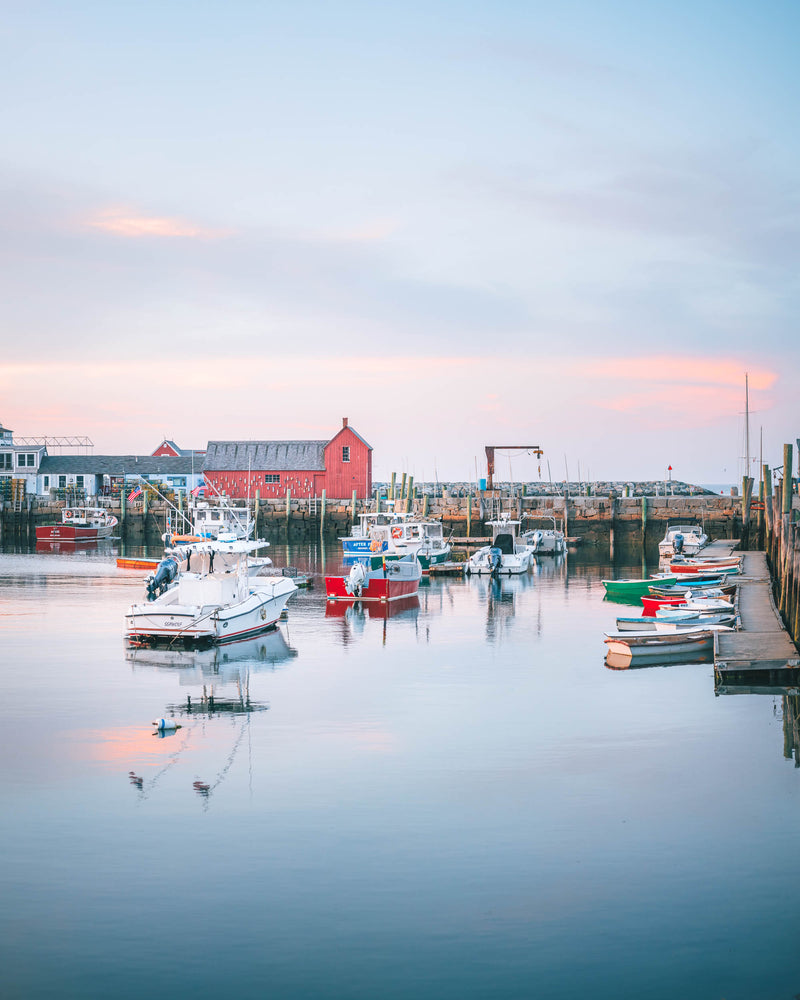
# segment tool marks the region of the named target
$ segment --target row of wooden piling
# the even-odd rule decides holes
[[[775,602],[789,634],[796,644],[800,643],[800,523],[793,518],[793,480],[792,475],[793,445],[784,444],[783,480],[773,490],[771,468],[763,464],[757,503],[752,501],[753,477],[744,477],[742,520],[743,528],[742,547],[764,549],[771,572]],[[757,516],[754,520],[751,515],[753,508]]]

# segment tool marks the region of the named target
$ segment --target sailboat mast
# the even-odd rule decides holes
[[[745,476],[749,477],[750,461],[749,423],[749,390],[748,373],[745,373],[745,393],[746,397],[745,401],[746,405],[745,414]]]

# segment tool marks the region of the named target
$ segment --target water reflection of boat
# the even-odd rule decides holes
[[[651,659],[633,659],[627,656],[609,652],[606,656],[604,661],[607,668],[614,670],[625,670],[655,667],[664,667],[682,664],[704,664],[713,662],[713,650],[690,655],[686,653],[680,654],[662,653],[658,656]]]
[[[298,656],[297,650],[289,646],[281,630],[277,629],[256,637],[198,650],[171,649],[155,647],[130,647],[125,650],[126,660],[135,667],[144,667],[168,671],[178,670],[181,684],[201,683],[205,679],[216,676],[223,680],[236,680],[245,670],[274,667]]]
[[[485,575],[477,576],[473,575],[467,578],[470,589],[474,588],[481,598],[490,598],[512,600],[514,596],[535,587],[535,580],[528,574],[521,574],[512,576],[490,577]]]
[[[89,538],[85,539],[36,539],[36,549],[37,553],[58,553],[73,554],[77,551],[84,552],[98,549],[98,542],[96,538]]]
[[[397,600],[391,603],[384,604],[368,601],[364,602],[358,601],[326,601],[325,618],[342,618],[350,620],[360,616],[365,616],[371,619],[389,619],[401,616],[410,617],[409,612],[415,615],[420,606],[418,594],[414,594]]]

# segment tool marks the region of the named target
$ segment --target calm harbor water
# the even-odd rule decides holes
[[[575,557],[542,560],[529,577],[501,581],[438,578],[424,583],[418,599],[386,619],[374,610],[327,608],[322,583],[295,596],[277,633],[198,655],[125,650],[123,611],[143,594],[142,572],[117,570],[113,541],[86,552],[7,552],[0,556],[0,640],[2,648],[0,951],[3,997],[133,998],[155,993],[197,997],[400,998],[792,998],[800,992],[800,961],[794,924],[800,827],[800,771],[786,754],[781,696],[716,696],[709,663],[613,672],[605,667],[602,637],[621,607],[604,601],[600,580],[613,570]],[[342,566],[337,548],[275,546],[272,557],[319,574]],[[184,728],[165,738],[151,736],[151,719],[179,715]],[[614,575],[638,575],[642,567],[616,566]]]

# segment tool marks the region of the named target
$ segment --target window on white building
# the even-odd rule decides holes
[[[18,453],[17,458],[17,463],[18,467],[35,467],[35,454],[31,453]]]
[[[58,479],[59,481],[59,488],[66,488],[67,484],[67,475],[59,475]]]
[[[0,453],[0,470],[13,470],[13,454],[9,452],[10,453]]]
[[[84,486],[84,475],[76,475],[75,483],[76,487],[82,489]]]
[[[44,475],[43,480],[43,490],[49,490],[50,486],[50,475]]]

